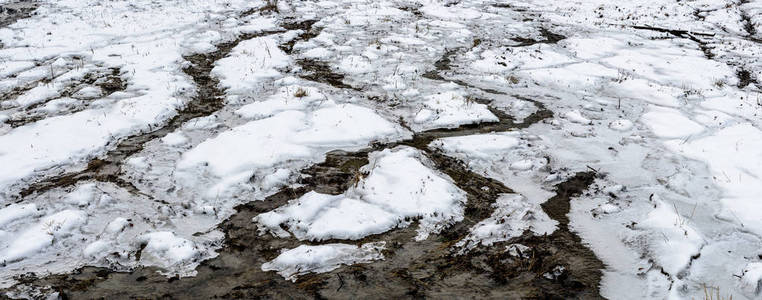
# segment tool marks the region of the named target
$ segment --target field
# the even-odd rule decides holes
[[[391,1],[97,0],[0,1],[0,297],[41,299],[138,298],[371,298],[760,299],[762,291],[762,0],[579,0],[565,1],[395,0]]]

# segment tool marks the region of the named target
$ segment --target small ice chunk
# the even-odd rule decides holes
[[[105,230],[105,232],[110,233],[112,234],[121,232],[129,223],[129,221],[125,218],[121,217],[117,217],[108,224]]]
[[[518,194],[505,194],[500,196],[493,205],[495,209],[491,216],[481,221],[472,227],[468,235],[455,245],[461,248],[461,252],[471,250],[479,244],[489,246],[495,243],[509,240],[515,237],[521,236],[525,230],[530,229],[537,234],[552,233],[555,229],[557,222],[551,219],[542,210],[539,206],[528,202],[526,198]]]
[[[741,280],[743,288],[754,294],[758,293],[760,289],[760,285],[762,282],[762,262],[753,262],[747,264],[743,271],[743,275]]]
[[[422,217],[416,239],[421,240],[427,238],[430,233],[437,232],[452,222],[462,219],[463,205],[466,201],[465,193],[456,186],[449,177],[434,171],[422,162],[424,158],[420,151],[409,147],[398,147],[369,154],[370,163],[360,170],[368,174],[342,195],[332,195],[310,192],[284,206],[269,212],[258,215],[253,221],[259,223],[263,230],[268,230],[279,236],[289,236],[284,228],[299,239],[322,240],[334,238],[347,239],[359,239],[371,234],[381,233],[403,224],[405,218]]]
[[[176,236],[173,232],[156,232],[145,234],[139,237],[139,242],[144,243],[145,247],[142,252],[141,262],[153,265],[166,266],[170,266],[185,261],[189,260],[196,256],[199,252],[192,242]]]
[[[35,215],[38,213],[36,204],[31,203],[29,204],[12,204],[4,208],[0,209],[0,227],[1,227],[13,221]]]
[[[591,125],[592,121],[589,119],[583,116],[579,110],[572,110],[565,113],[563,114],[564,118],[574,123],[584,124],[587,125]]]
[[[64,210],[44,218],[37,224],[33,225],[23,232],[6,248],[0,251],[0,262],[11,262],[21,260],[32,255],[53,244],[56,237],[60,237],[68,235],[74,229],[85,223],[87,219],[87,215],[83,212],[78,210]]]
[[[506,245],[506,249],[511,256],[523,258],[528,257],[529,252],[531,248],[522,244],[512,244],[507,246]]]
[[[486,159],[493,157],[497,154],[504,153],[510,149],[519,145],[520,141],[516,135],[512,134],[480,134],[478,135],[472,135],[457,137],[451,137],[435,140],[431,145],[441,149],[449,153],[463,153],[470,157]]]
[[[296,248],[285,251],[273,260],[262,265],[262,271],[276,271],[287,280],[296,281],[297,277],[309,273],[319,273],[328,272],[336,269],[343,265],[349,265],[359,263],[366,263],[384,258],[381,251],[385,249],[385,242],[365,243],[361,247],[345,244],[331,244],[311,246],[309,245],[302,245]]]
[[[532,169],[533,165],[533,161],[530,159],[525,159],[514,162],[509,167],[511,170],[524,171]]]
[[[179,146],[184,144],[188,142],[189,139],[184,135],[182,133],[176,132],[172,132],[161,138],[161,141],[167,145],[172,146]]]
[[[104,251],[106,251],[107,248],[109,244],[108,242],[100,240],[94,242],[87,245],[83,251],[83,255],[87,257],[96,257],[102,255]]]
[[[630,130],[633,126],[633,124],[631,121],[623,119],[619,119],[619,120],[612,121],[609,125],[610,128],[617,131],[626,131]]]
[[[682,138],[688,136],[695,135],[703,131],[704,127],[688,118],[676,110],[663,108],[652,107],[650,111],[641,117],[641,122],[649,126],[657,137],[666,138]]]
[[[89,100],[90,99],[94,99],[98,98],[102,96],[103,92],[99,87],[92,86],[88,86],[81,89],[75,93],[71,96],[72,98]]]
[[[90,204],[95,199],[96,189],[96,183],[87,183],[79,186],[65,198],[65,202],[71,204],[82,206],[86,206]]]

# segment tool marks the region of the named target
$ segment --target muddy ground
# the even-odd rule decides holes
[[[515,130],[552,117],[553,113],[534,101],[539,110],[519,124],[501,110],[491,109],[500,122],[466,125],[451,129],[438,129],[417,133],[412,139],[386,144],[376,144],[360,152],[329,152],[325,162],[301,170],[304,175],[300,187],[283,189],[266,199],[255,199],[236,208],[237,213],[218,226],[226,235],[218,257],[200,263],[196,276],[183,278],[162,276],[154,267],[139,268],[129,272],[115,272],[106,268],[84,267],[69,274],[40,277],[30,274],[17,278],[21,285],[30,286],[49,292],[56,291],[65,299],[169,298],[174,299],[203,298],[504,298],[540,298],[545,299],[598,298],[602,263],[568,227],[569,199],[585,192],[597,176],[595,172],[581,172],[554,186],[557,195],[542,205],[543,210],[560,224],[552,235],[536,236],[527,230],[521,237],[487,247],[477,247],[461,256],[454,245],[466,236],[473,225],[490,216],[494,209],[492,205],[500,194],[513,192],[510,188],[497,181],[472,172],[460,161],[428,148],[428,144],[436,138]],[[361,176],[359,168],[368,163],[368,152],[405,145],[422,150],[438,170],[449,176],[468,196],[464,220],[422,242],[414,241],[416,224],[354,241],[323,241],[319,244],[338,242],[360,244],[379,241],[386,242],[385,259],[369,263],[341,267],[331,272],[301,276],[296,282],[287,281],[274,272],[262,272],[261,265],[277,256],[282,249],[293,248],[307,242],[259,234],[252,217],[276,208],[310,191],[334,194],[342,193]],[[209,74],[215,62],[224,57],[242,40],[278,32],[243,36],[234,41],[218,45],[216,52],[185,57],[192,65],[185,70],[196,84],[199,90],[188,106],[167,124],[150,132],[124,139],[103,158],[94,160],[82,171],[46,179],[21,192],[21,197],[91,179],[113,182],[135,193],[140,193],[139,189],[120,177],[123,160],[141,150],[145,143],[164,136],[192,118],[209,115],[221,109],[223,92],[217,88],[218,81]],[[342,89],[358,89],[345,83],[342,76],[320,61],[300,60],[300,77]],[[449,59],[459,48],[446,53],[424,77],[434,80],[444,80],[451,68]],[[317,35],[319,28],[313,28],[314,21],[288,22],[283,28],[304,30],[297,40],[307,40]],[[564,37],[544,30],[545,41],[525,40],[521,43],[554,42]],[[529,247],[525,251],[512,255],[505,248],[513,243]],[[296,40],[280,46],[289,54]],[[458,84],[474,89],[468,82],[454,80]],[[490,105],[489,101],[476,97],[475,101]],[[485,93],[498,93],[492,90],[480,90]]]
[[[255,297],[278,298],[375,298],[379,295],[396,298],[484,297],[497,298],[597,298],[602,264],[567,227],[568,222],[569,198],[582,193],[593,181],[595,174],[591,172],[579,173],[556,187],[557,195],[542,206],[545,212],[560,223],[559,229],[549,236],[535,236],[529,232],[508,242],[498,243],[490,247],[478,247],[464,255],[457,255],[453,244],[466,236],[469,228],[492,213],[492,203],[503,193],[513,192],[497,181],[469,172],[460,161],[427,149],[427,155],[439,170],[453,178],[458,186],[469,194],[464,220],[441,233],[421,242],[415,242],[415,225],[372,236],[353,242],[359,244],[384,240],[387,244],[384,260],[340,268],[328,273],[304,275],[295,284],[272,272],[262,272],[260,265],[278,256],[280,249],[297,247],[301,242],[293,238],[285,239],[259,234],[251,219],[258,214],[272,210],[312,190],[323,193],[340,194],[352,184],[359,168],[367,163],[368,151],[330,153],[326,161],[301,171],[307,175],[299,188],[286,188],[262,201],[255,201],[236,207],[238,212],[218,227],[225,233],[225,244],[218,257],[204,262],[198,268],[196,277],[168,278],[158,273],[156,268],[140,268],[128,273],[116,272],[101,268],[85,267],[71,274],[37,278],[33,276],[18,278],[24,283],[39,286],[47,286],[69,299],[100,298],[251,298]],[[530,250],[513,257],[504,247],[515,243],[528,246]],[[420,144],[417,137],[403,144]],[[459,131],[453,130],[451,135],[458,135]],[[562,267],[564,271],[552,273]]]
[[[15,1],[10,1],[7,3],[0,5],[0,27],[4,27],[9,25],[21,19],[26,18],[32,15],[36,9],[38,5],[37,1],[25,0],[19,0]]]

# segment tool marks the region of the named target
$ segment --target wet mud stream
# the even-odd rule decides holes
[[[417,133],[411,139],[383,144],[374,144],[367,149],[354,152],[335,151],[327,154],[325,161],[302,170],[303,177],[298,187],[287,187],[264,199],[256,199],[236,207],[237,212],[217,227],[226,235],[218,257],[201,262],[195,276],[182,278],[162,276],[155,267],[140,267],[130,272],[119,272],[97,267],[83,267],[69,274],[40,277],[30,274],[17,278],[20,284],[59,292],[65,299],[119,298],[375,298],[470,297],[519,298],[600,298],[598,289],[603,265],[568,227],[569,200],[587,190],[597,175],[593,172],[581,172],[554,186],[556,195],[542,205],[543,210],[560,224],[554,234],[537,236],[528,231],[519,237],[487,247],[478,247],[459,255],[455,244],[467,236],[471,227],[491,215],[497,198],[513,191],[498,181],[470,171],[463,162],[428,147],[429,143],[438,138],[517,130],[552,117],[553,113],[535,101],[539,110],[519,123],[501,111],[491,108],[500,122],[463,125],[457,128],[431,130]],[[401,146],[410,146],[423,151],[437,170],[449,176],[467,195],[464,220],[423,241],[415,242],[417,224],[356,240],[300,241],[294,238],[278,238],[268,234],[260,235],[252,219],[259,214],[275,209],[310,191],[340,195],[354,183],[360,167],[367,164],[370,152]],[[87,179],[116,182],[139,194],[137,188],[119,178],[121,162],[128,156],[141,150],[145,143],[165,135],[192,118],[208,115],[222,108],[222,91],[216,88],[218,81],[209,75],[215,61],[225,56],[244,37],[238,40],[218,46],[218,52],[186,57],[193,65],[184,71],[198,84],[199,93],[180,114],[163,127],[153,132],[125,139],[104,158],[92,161],[84,171],[35,184],[22,192],[23,196]],[[357,244],[386,241],[385,259],[369,263],[341,267],[331,272],[303,275],[293,284],[274,272],[263,272],[260,265],[277,257],[281,250],[294,248],[302,244],[348,243]],[[302,78],[332,85],[337,88],[352,88],[343,83],[342,75],[331,72],[328,65],[314,61],[301,61]],[[440,73],[450,68],[450,58],[456,52],[448,52],[436,65],[436,70],[425,74],[428,79],[445,80]],[[512,256],[505,247],[516,243],[527,246],[526,251]],[[314,38],[313,22],[304,26],[302,39]],[[505,94],[497,91],[480,89],[485,92]],[[291,51],[293,44],[281,46]],[[461,81],[456,83],[479,89]]]

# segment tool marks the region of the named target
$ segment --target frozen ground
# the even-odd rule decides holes
[[[340,290],[372,295],[446,296],[506,296],[498,291],[515,291],[514,297],[602,297],[614,299],[641,299],[762,298],[762,51],[762,0],[435,1],[431,0],[359,1],[145,1],[0,1],[0,290],[10,297],[74,296],[107,298],[123,291],[148,298],[164,295],[260,296],[278,292],[296,296],[341,296]],[[369,290],[365,282],[389,283],[387,290]],[[188,286],[208,289],[194,294]]]

